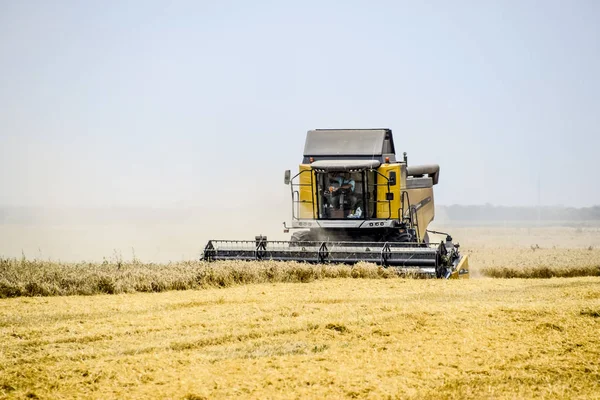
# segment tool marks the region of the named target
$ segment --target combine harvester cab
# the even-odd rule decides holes
[[[323,129],[308,131],[306,139],[303,161],[295,175],[285,170],[285,184],[290,185],[292,200],[292,221],[289,226],[284,223],[285,231],[295,230],[290,241],[268,241],[266,237],[258,236],[253,240],[211,240],[205,247],[202,258],[207,261],[224,260],[270,260],[353,264],[364,261],[439,278],[468,278],[469,272],[467,256],[460,254],[459,247],[448,234],[426,230],[435,215],[433,189],[439,179],[439,165],[408,166],[406,152],[401,160],[397,160],[392,133],[390,129]],[[446,236],[444,240],[436,243],[429,241],[429,233]]]

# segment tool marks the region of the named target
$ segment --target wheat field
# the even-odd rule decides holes
[[[583,398],[600,398],[600,256],[598,231],[571,231],[573,237],[566,244],[545,231],[488,231],[488,242],[480,229],[458,231],[461,236],[474,232],[470,244],[461,248],[470,258],[472,280],[450,281],[406,279],[391,270],[368,264],[346,266],[267,262],[206,263],[195,261],[155,264],[136,260],[70,263],[31,259],[0,258],[0,312],[0,398],[66,399],[71,398],[166,398],[170,399],[255,398],[475,398]]]
[[[600,398],[600,277],[562,279],[476,279],[461,281],[390,279],[329,279],[303,283],[256,284],[215,289],[90,296],[44,297],[5,299],[0,302],[0,335],[3,341],[0,356],[0,396],[8,398],[156,398],[193,399],[239,397],[256,398],[575,398]]]
[[[37,260],[0,258],[0,297],[113,294],[140,292],[161,292],[171,290],[200,289],[258,283],[297,282],[310,282],[316,280],[338,278],[392,279],[406,277],[407,273],[400,273],[395,269],[364,263],[353,266],[343,265],[314,265],[296,262],[276,262],[272,261],[250,262],[237,261],[209,263],[200,261],[194,261],[160,264],[138,262],[66,263]],[[527,249],[492,248],[467,250],[470,261],[472,277],[515,278],[539,278],[593,276],[600,276],[600,249]]]
[[[361,263],[356,266],[336,265],[313,265],[295,262],[222,262],[208,263],[196,260],[158,264],[136,260],[106,259],[102,262],[83,262],[77,263],[21,258],[0,258],[0,297],[113,294],[140,292],[157,292],[231,286],[255,283],[308,282],[315,280],[335,278],[349,278],[387,279],[404,277],[395,270],[383,268],[373,264]],[[571,247],[559,247],[552,240],[553,236],[546,236],[546,229],[527,235],[518,230],[508,231],[499,230],[484,231],[471,229],[460,233],[473,243],[461,249],[464,254],[468,255],[472,278],[486,277],[501,278],[543,278],[589,276],[600,276],[600,245],[593,245],[588,243],[600,243],[600,232],[593,230],[568,243]],[[523,245],[515,246],[513,240],[519,240]]]

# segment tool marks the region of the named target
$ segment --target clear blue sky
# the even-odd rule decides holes
[[[438,204],[465,204],[536,205],[540,181],[542,204],[580,206],[600,204],[597,164],[600,157],[600,2],[596,1],[300,2],[105,1],[0,1],[0,205],[105,206],[205,206],[238,203],[241,188],[247,202],[273,208],[290,199],[282,182],[284,169],[296,169],[301,159],[306,130],[316,128],[355,127],[388,127],[394,130],[397,151],[408,151],[410,163],[440,163],[442,171],[436,194]]]

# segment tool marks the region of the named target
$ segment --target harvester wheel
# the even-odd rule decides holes
[[[310,231],[298,231],[293,233],[290,239],[290,246],[299,246],[298,242],[304,242],[311,241]]]
[[[390,233],[386,235],[385,240],[386,242],[395,243],[402,243],[409,242],[411,241],[411,237],[409,233],[407,232],[394,231],[393,233]]]

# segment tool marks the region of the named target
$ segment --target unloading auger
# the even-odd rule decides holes
[[[368,262],[402,270],[408,270],[439,278],[465,278],[469,276],[468,257],[459,253],[459,244],[454,244],[451,235],[426,229],[434,217],[433,186],[439,182],[439,165],[408,166],[406,152],[400,161],[396,160],[392,131],[388,129],[320,129],[307,132],[303,161],[298,173],[292,176],[290,171],[285,171],[285,184],[290,186],[292,198],[292,221],[290,225],[284,224],[285,232],[295,230],[289,241],[269,241],[265,236],[256,236],[254,240],[210,240],[204,249],[202,259],[207,261],[226,260],[267,260],[354,264],[360,262]],[[444,240],[430,242],[429,233],[446,236]]]

